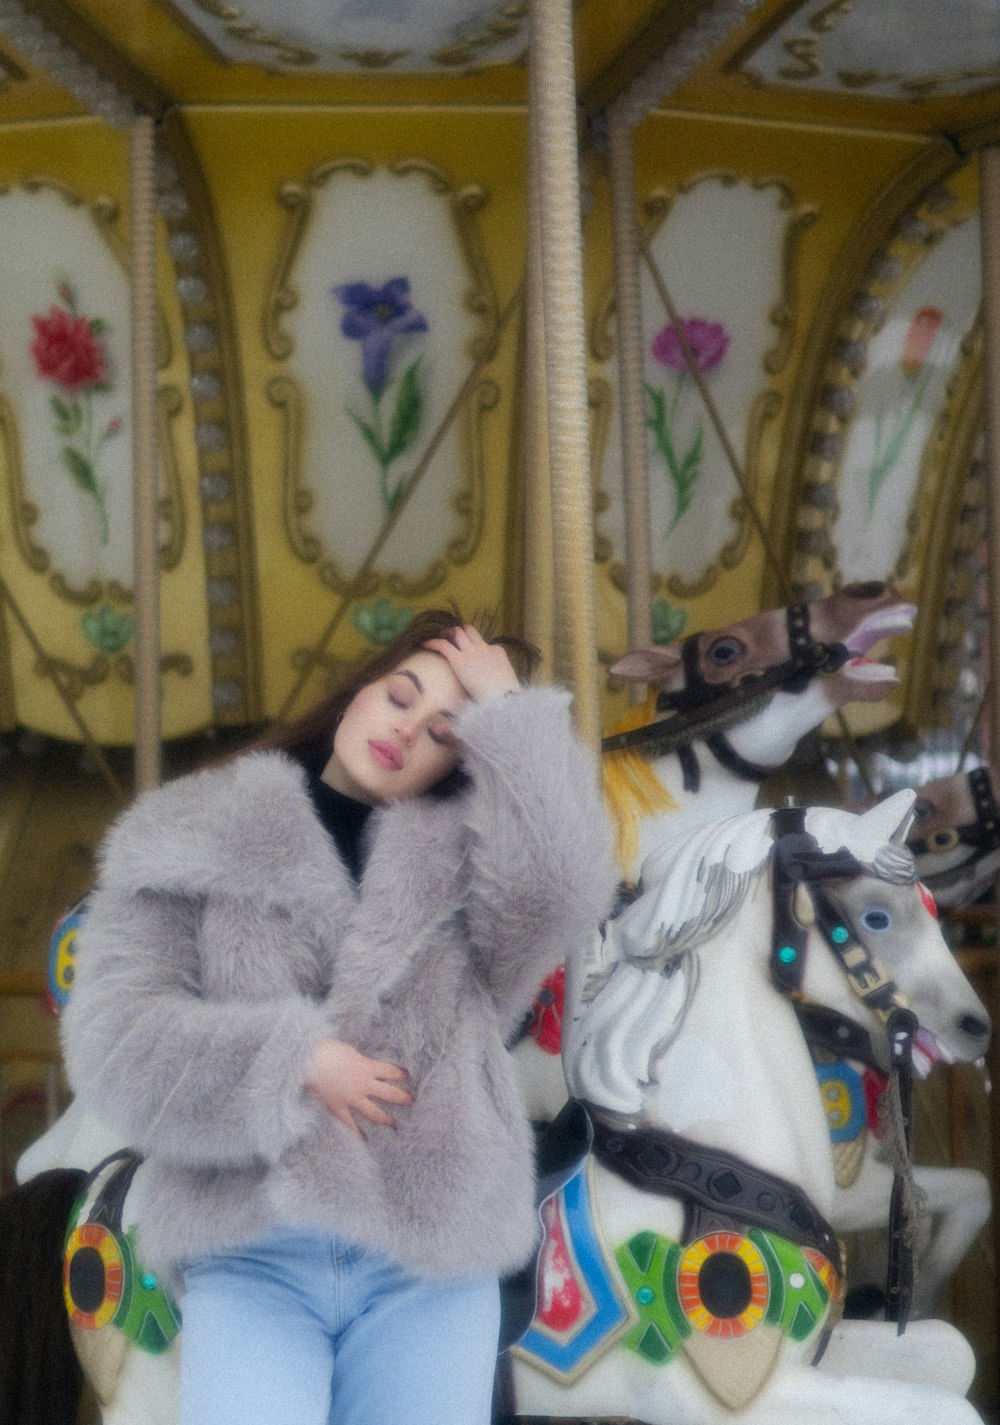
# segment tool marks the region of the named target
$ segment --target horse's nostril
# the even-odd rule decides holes
[[[987,1039],[990,1034],[990,1023],[972,1014],[966,1014],[961,1016],[958,1022],[959,1029],[966,1035],[972,1038]]]
[[[848,597],[861,600],[868,600],[877,598],[886,592],[888,587],[886,583],[879,581],[868,581],[849,584],[843,587],[841,592]]]

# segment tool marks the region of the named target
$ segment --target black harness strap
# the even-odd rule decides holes
[[[798,1186],[724,1150],[707,1147],[668,1130],[617,1126],[592,1104],[584,1104],[593,1126],[593,1152],[602,1164],[637,1188],[681,1199],[685,1210],[684,1238],[687,1243],[714,1230],[729,1230],[749,1224],[763,1228],[822,1253],[843,1276],[840,1247],[833,1229]]]
[[[705,740],[711,751],[728,769],[749,780],[761,781],[772,771],[741,758],[729,744],[722,730],[746,719],[768,703],[778,690],[800,694],[816,676],[826,676],[839,670],[851,655],[843,643],[825,644],[814,641],[810,635],[808,605],[802,603],[790,605],[786,611],[790,656],[783,662],[759,673],[742,675],[738,682],[712,683],[703,677],[699,664],[700,634],[689,635],[680,645],[686,685],[678,691],[660,693],[656,703],[657,712],[673,715],[602,739],[601,750],[607,753],[631,748],[648,756],[660,756],[686,748],[695,740]],[[689,750],[684,760],[685,790],[697,791],[700,780],[694,753]]]
[[[914,838],[907,843],[916,856],[931,853],[941,854],[954,849],[959,844],[966,845],[984,853],[1000,849],[1000,810],[993,792],[991,777],[987,767],[978,767],[966,774],[974,805],[976,818],[974,822],[959,826],[942,829],[929,838]]]
[[[913,1289],[913,1240],[912,1199],[907,1192],[907,1175],[898,1167],[894,1174],[890,1203],[886,1320],[898,1323],[898,1334],[903,1334],[909,1315]],[[902,1117],[903,1146],[908,1164],[912,1158],[912,1043],[918,1027],[916,1017],[907,1009],[895,1009],[889,1020],[891,1063],[889,1094],[894,1097],[897,1093]]]

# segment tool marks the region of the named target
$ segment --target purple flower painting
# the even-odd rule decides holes
[[[707,375],[722,364],[730,343],[730,335],[722,324],[699,317],[691,317],[681,320],[684,342],[673,324],[668,323],[655,336],[651,345],[651,354],[656,362],[676,375],[671,391],[646,383],[649,408],[646,424],[653,436],[655,448],[662,458],[675,492],[674,516],[665,534],[671,534],[690,505],[701,468],[705,432],[700,419],[695,423],[693,435],[682,451],[678,427],[683,394],[691,379],[689,361],[684,349],[685,342],[699,372]]]
[[[414,442],[421,426],[423,401],[419,380],[420,357],[408,364],[395,384],[395,398],[390,416],[383,413],[382,402],[394,380],[394,370],[400,349],[410,343],[405,339],[429,330],[427,319],[411,303],[409,278],[400,275],[377,287],[363,280],[336,286],[331,291],[343,306],[340,325],[342,336],[360,343],[363,380],[371,403],[370,419],[364,419],[351,409],[347,410],[379,465],[381,493],[386,509],[392,511],[406,482],[402,477],[390,488],[389,468]]]

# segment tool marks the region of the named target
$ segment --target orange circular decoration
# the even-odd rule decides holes
[[[72,1323],[86,1330],[99,1330],[114,1318],[124,1290],[125,1280],[125,1264],[114,1234],[99,1224],[88,1222],[79,1226],[70,1234],[64,1256],[63,1289],[67,1310]]]
[[[765,1263],[760,1253],[749,1239],[737,1233],[717,1232],[696,1240],[685,1249],[678,1266],[677,1287],[682,1309],[693,1327],[700,1332],[718,1339],[731,1339],[745,1335],[755,1327],[766,1313],[769,1297],[769,1283]],[[728,1316],[712,1310],[703,1298],[703,1268],[712,1268],[712,1259],[726,1255],[735,1257],[745,1269],[746,1300],[737,1313]]]
[[[814,1269],[833,1301],[838,1301],[844,1293],[844,1283],[831,1262],[822,1254],[815,1249],[803,1246],[802,1252]]]

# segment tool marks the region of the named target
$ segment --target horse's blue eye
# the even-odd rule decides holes
[[[874,932],[883,932],[889,929],[892,923],[891,917],[885,909],[870,909],[862,914],[860,918],[863,926],[867,929]]]

